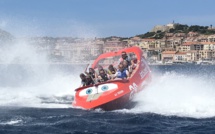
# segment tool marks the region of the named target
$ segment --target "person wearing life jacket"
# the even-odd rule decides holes
[[[108,80],[109,80],[109,75],[105,73],[105,70],[104,69],[100,69],[99,72],[98,78],[98,82],[104,82]]]
[[[115,80],[115,78],[120,79],[127,79],[129,77],[129,73],[127,69],[122,65],[124,64],[119,64],[118,67],[118,69],[114,77]]]

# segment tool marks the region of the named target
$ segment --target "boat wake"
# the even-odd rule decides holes
[[[80,82],[77,78],[80,71],[79,72],[80,67],[71,65],[55,64],[48,64],[46,55],[37,52],[37,49],[29,45],[24,42],[12,44],[9,47],[1,48],[2,50],[0,56],[4,55],[4,59],[0,59],[3,63],[0,66],[0,106],[33,107],[56,108],[67,107],[71,107],[72,97],[74,94],[74,89],[78,86]]]
[[[134,109],[128,110],[119,110],[120,112],[137,113],[154,113],[169,116],[191,117],[198,118],[206,118],[215,116],[215,98],[214,100],[215,92],[215,85],[214,80],[209,78],[200,76],[192,75],[191,76],[177,73],[175,72],[166,72],[166,73],[158,75],[153,74],[153,80],[151,84],[143,91],[136,95],[134,100],[137,104]]]
[[[0,106],[8,106],[33,107],[56,108],[60,108],[71,107],[71,103],[73,99],[73,90],[76,86],[74,83],[74,86],[72,80],[75,80],[75,78],[63,76],[59,76],[56,78],[51,80],[44,83],[38,83],[38,85],[32,85],[28,83],[28,84],[24,86],[14,87],[1,87],[0,90],[1,97],[0,100]]]

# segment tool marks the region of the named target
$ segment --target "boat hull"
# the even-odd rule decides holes
[[[136,104],[135,102],[131,101],[130,100],[130,94],[127,94],[121,97],[106,103],[94,108],[95,109],[99,108],[106,111],[114,110],[118,109],[122,109],[124,108],[129,109],[133,108]]]

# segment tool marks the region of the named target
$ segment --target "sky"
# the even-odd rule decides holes
[[[199,25],[206,26],[215,25],[215,15],[214,0],[0,0],[0,29],[7,31],[17,37],[32,37],[39,36],[62,37],[107,37],[111,36],[130,37],[148,32],[156,25],[165,25],[174,21],[176,23],[191,25]]]

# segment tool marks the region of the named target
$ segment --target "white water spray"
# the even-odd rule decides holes
[[[49,63],[46,57],[46,54],[38,53],[37,49],[26,42],[22,41],[19,41],[14,44],[10,44],[10,46],[6,46],[1,48],[1,54],[0,52],[1,62],[0,68],[1,73],[0,84],[0,106],[13,106],[36,107],[41,107],[50,108],[55,107],[59,108],[64,107],[71,107],[72,100],[71,96],[74,95],[74,89],[78,87],[79,83],[79,79],[77,79],[79,71],[76,69],[68,74],[59,69],[54,69],[50,70],[54,65]]]
[[[168,72],[164,74],[159,76],[154,76],[152,82],[145,90],[141,92],[135,97],[135,101],[139,104],[134,108],[130,110],[125,110],[123,111],[134,113],[154,113],[169,116],[178,116],[185,117],[204,118],[211,117],[215,116],[215,84],[213,81],[200,76],[199,77],[193,76],[183,75],[176,73],[172,72]]]

